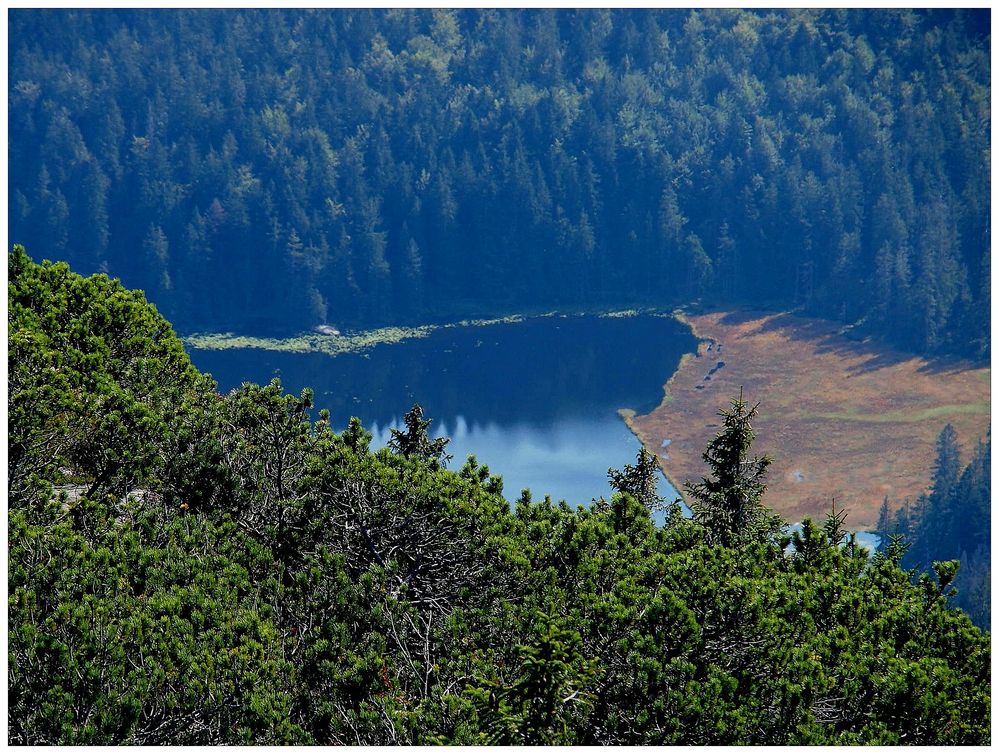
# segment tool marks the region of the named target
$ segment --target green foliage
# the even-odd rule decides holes
[[[408,457],[419,459],[436,466],[444,466],[451,457],[445,453],[445,448],[449,442],[449,438],[441,438],[431,439],[427,431],[433,420],[423,418],[423,408],[416,403],[404,416],[405,430],[392,429],[388,447],[395,452]]]
[[[9,517],[12,547],[9,562],[10,740],[36,744],[150,744],[291,743],[304,741],[304,732],[289,720],[291,665],[283,659],[279,632],[268,612],[257,607],[262,592],[246,567],[259,557],[254,542],[245,540],[232,525],[213,526],[203,519],[183,515],[164,522],[132,500],[121,513],[83,498],[76,505],[86,507],[87,527],[79,527],[56,500],[30,519],[25,511],[12,510]]]
[[[956,562],[934,562],[935,580],[902,569],[905,545],[899,539],[873,558],[843,535],[844,515],[834,509],[822,526],[805,521],[791,548],[765,533],[760,460],[748,462],[753,410],[735,400],[723,437],[708,449],[726,483],[710,501],[744,504],[741,530],[718,528],[732,517],[682,518],[674,507],[664,527],[654,525],[645,499],[653,466],[643,457],[615,477],[621,489],[610,501],[576,509],[523,495],[514,509],[501,495],[503,483],[472,457],[455,473],[442,465],[443,443],[428,440],[423,412],[412,410],[394,451],[369,451],[370,437],[357,420],[338,436],[325,413],[311,417],[312,394],[286,395],[278,382],[217,395],[210,380],[194,372],[165,322],[137,296],[101,276],[84,281],[60,265],[35,265],[17,248],[10,257],[10,343],[26,360],[12,365],[8,532],[9,742],[24,744],[348,744],[703,745],[734,744],[986,744],[990,735],[990,641],[946,597],[961,577]]]
[[[580,653],[581,638],[577,632],[559,627],[551,616],[539,615],[539,624],[533,645],[516,645],[521,674],[507,686],[500,680],[486,681],[485,687],[470,690],[489,744],[497,745],[571,745],[575,742],[575,729],[592,706],[594,695],[586,690],[596,675],[598,662],[583,658]]]
[[[723,429],[708,445],[703,458],[713,476],[696,483],[688,483],[686,489],[692,500],[691,505],[695,519],[706,527],[712,540],[727,547],[740,542],[768,539],[780,528],[779,519],[763,507],[761,501],[766,486],[763,480],[767,469],[772,461],[768,456],[750,457],[749,452],[755,434],[750,423],[758,411],[759,404],[750,408],[740,393],[739,398],[731,401],[732,409],[718,412],[723,421]]]
[[[627,463],[622,471],[608,469],[608,478],[612,488],[621,493],[630,495],[648,508],[652,512],[657,512],[663,509],[664,501],[658,494],[657,487],[659,476],[659,467],[657,458],[643,446],[639,451],[637,462],[634,466]]]
[[[182,438],[183,428],[198,420],[199,409],[192,406],[211,392],[215,385],[193,368],[170,326],[141,296],[102,275],[85,279],[71,273],[66,264],[33,265],[21,246],[15,246],[8,258],[8,286],[10,342],[9,433],[9,472],[13,494],[22,494],[39,478],[50,478],[66,466],[89,479],[88,497],[121,496],[138,484],[158,484]]]

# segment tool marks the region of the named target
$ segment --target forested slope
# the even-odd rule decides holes
[[[886,542],[890,536],[900,535],[912,544],[902,562],[904,567],[919,569],[934,560],[960,559],[961,569],[954,583],[958,590],[955,602],[969,614],[977,625],[989,629],[991,620],[991,481],[990,477],[991,436],[979,440],[968,463],[963,469],[955,429],[948,423],[939,435],[931,491],[912,501],[908,500],[891,515],[887,499],[882,507],[877,529]]]
[[[879,333],[909,350],[988,354],[990,163],[989,11],[573,11],[569,10],[145,11],[12,10],[9,14],[10,232],[39,256],[69,260],[80,271],[106,270],[145,292],[181,329],[289,332],[327,321],[354,326],[539,307],[655,302],[661,306],[697,298],[801,308]]]
[[[711,478],[693,487],[695,519],[684,519],[675,505],[662,528],[652,525],[655,465],[649,455],[609,476],[618,493],[583,510],[522,497],[512,511],[497,476],[470,458],[454,472],[445,468],[445,443],[428,438],[429,421],[413,410],[387,450],[369,452],[367,434],[356,420],[338,436],[323,413],[310,417],[311,396],[247,384],[225,396],[191,366],[171,328],[141,297],[103,276],[80,278],[63,263],[36,265],[17,247],[9,257],[8,740],[28,744],[408,743],[591,744],[989,743],[990,729],[990,641],[947,601],[956,562],[934,563],[935,577],[913,578],[898,565],[905,549],[897,542],[873,559],[844,536],[842,516],[834,513],[820,527],[806,521],[792,548],[761,501],[768,461],[750,457],[753,409],[738,399],[724,415],[724,429],[707,446]]]

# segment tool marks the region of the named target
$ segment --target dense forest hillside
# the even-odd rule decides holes
[[[990,79],[988,10],[716,11],[485,10],[9,11],[9,211],[11,239],[85,272],[104,270],[139,288],[181,329],[284,333],[325,322],[357,326],[542,307],[710,300],[793,306],[877,333],[908,349],[983,357],[989,350]]]
[[[821,526],[807,520],[791,542],[763,503],[768,459],[751,457],[753,407],[734,399],[717,437],[706,442],[710,477],[692,486],[693,520],[671,505],[663,527],[653,526],[655,462],[643,451],[635,465],[608,474],[617,494],[586,509],[521,497],[511,509],[499,477],[470,457],[447,470],[446,440],[428,437],[429,420],[415,407],[388,447],[373,453],[358,421],[337,435],[324,412],[310,417],[311,395],[247,384],[225,396],[191,365],[170,326],[142,297],[103,275],[79,278],[64,263],[37,265],[17,246],[9,256],[8,742],[24,744],[414,743],[657,744],[989,743],[990,737],[990,639],[948,602],[957,562],[933,562],[933,577],[904,571],[899,540],[873,558],[844,535],[843,516],[833,511]]]

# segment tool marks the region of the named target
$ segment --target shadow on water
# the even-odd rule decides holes
[[[537,318],[521,322],[440,329],[424,338],[375,347],[366,352],[331,357],[321,354],[291,354],[257,350],[191,351],[193,363],[214,376],[223,391],[247,381],[263,383],[278,375],[289,392],[312,386],[317,408],[329,409],[335,427],[344,428],[351,416],[358,416],[375,434],[374,446],[384,445],[406,411],[416,401],[435,422],[433,431],[451,437],[452,467],[460,466],[470,452],[504,478],[506,498],[516,498],[525,486],[538,498],[548,494],[573,504],[585,504],[595,497],[610,495],[606,469],[633,463],[640,444],[616,413],[622,407],[646,413],[660,404],[664,384],[676,369],[682,355],[697,346],[687,327],[669,318],[647,316],[616,318],[568,316]],[[664,479],[661,492],[672,498],[676,493]]]

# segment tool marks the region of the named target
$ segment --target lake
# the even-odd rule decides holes
[[[646,413],[661,403],[664,382],[674,373],[683,354],[696,349],[696,341],[686,326],[665,316],[600,317],[587,315],[535,317],[518,322],[441,328],[424,337],[332,357],[315,353],[284,353],[258,349],[189,351],[196,367],[213,375],[224,392],[246,381],[264,384],[278,376],[286,390],[297,393],[306,386],[314,389],[316,407],[329,409],[333,425],[341,430],[354,415],[374,434],[373,447],[383,447],[407,410],[417,401],[434,421],[431,433],[450,437],[451,468],[459,468],[470,453],[504,479],[504,496],[514,500],[528,487],[536,500],[547,494],[576,506],[610,494],[607,470],[634,462],[641,445],[617,414],[620,408]],[[659,492],[671,500],[678,495],[663,477]]]

